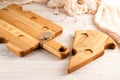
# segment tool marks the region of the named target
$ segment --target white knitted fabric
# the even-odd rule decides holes
[[[120,8],[119,10],[120,5],[120,1],[118,0],[103,0],[99,7],[95,16],[95,22],[100,30],[111,36],[115,41],[116,39],[116,42],[120,44]]]

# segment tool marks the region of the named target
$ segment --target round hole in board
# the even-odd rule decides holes
[[[85,38],[89,37],[88,36],[88,34],[86,33],[82,33],[80,34],[86,37]]]
[[[66,50],[66,48],[62,47],[58,50],[61,52],[67,51]]]
[[[18,35],[18,37],[23,38],[25,36],[21,34],[22,35]]]
[[[37,18],[33,16],[34,17],[31,17],[32,20],[36,20]]]
[[[22,10],[22,7],[20,5],[19,9]]]
[[[85,48],[84,53],[88,55],[93,54],[93,51],[90,49],[86,49]]]
[[[6,8],[2,9],[5,11],[8,11],[8,9]]]
[[[49,30],[49,27],[45,26],[41,29],[45,30]]]

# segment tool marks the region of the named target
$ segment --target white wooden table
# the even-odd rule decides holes
[[[5,45],[6,44],[0,44],[0,80],[120,80],[120,48],[117,47],[116,49],[112,50],[105,50],[105,54],[103,56],[88,64],[74,72],[70,74],[67,74],[68,63],[69,61],[69,57],[63,60],[59,59],[58,58],[42,49],[39,49],[22,58],[17,56],[8,50],[7,49]],[[55,39],[57,41],[69,48],[71,48],[72,43],[72,39],[70,36],[71,33],[69,32],[72,32],[72,27],[73,27],[71,23],[68,21],[74,18],[70,17],[67,16],[67,18],[65,21],[59,22],[55,22],[58,24],[62,26],[64,31],[63,31],[62,35],[61,35]],[[36,5],[32,4],[30,5],[26,5],[25,4],[24,9],[31,10],[36,13],[43,16],[44,17],[46,17],[46,11],[50,11],[48,12],[52,13],[52,10],[49,9],[42,5]],[[79,16],[79,19],[83,19],[84,20],[86,24],[83,29],[89,29],[96,30],[94,23],[94,16],[92,15],[83,15]],[[44,10],[39,10],[37,9],[42,9]],[[3,7],[4,6],[0,6],[1,7]]]

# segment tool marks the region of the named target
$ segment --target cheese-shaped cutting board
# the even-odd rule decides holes
[[[92,30],[79,30],[81,31],[76,31],[74,38],[72,49],[72,53],[69,63],[68,69],[68,73],[70,73],[85,65],[90,62],[104,54],[104,49],[114,49],[116,44],[115,44],[114,40],[107,35],[101,32]]]
[[[58,36],[62,33],[62,28],[58,25],[51,22],[47,20],[42,17],[35,14],[29,11],[23,11],[21,6],[14,4],[12,4],[2,9],[0,9],[0,42],[6,42],[7,48],[9,49],[16,54],[21,57],[26,55],[40,46],[46,50],[50,52],[60,58],[65,58],[69,53],[69,49],[68,49],[59,43],[53,40],[52,39]]]

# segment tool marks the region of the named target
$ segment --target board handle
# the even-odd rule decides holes
[[[53,40],[49,40],[45,42],[42,46],[42,48],[50,52],[56,56],[62,59],[66,58],[69,54],[70,50],[59,43]]]

